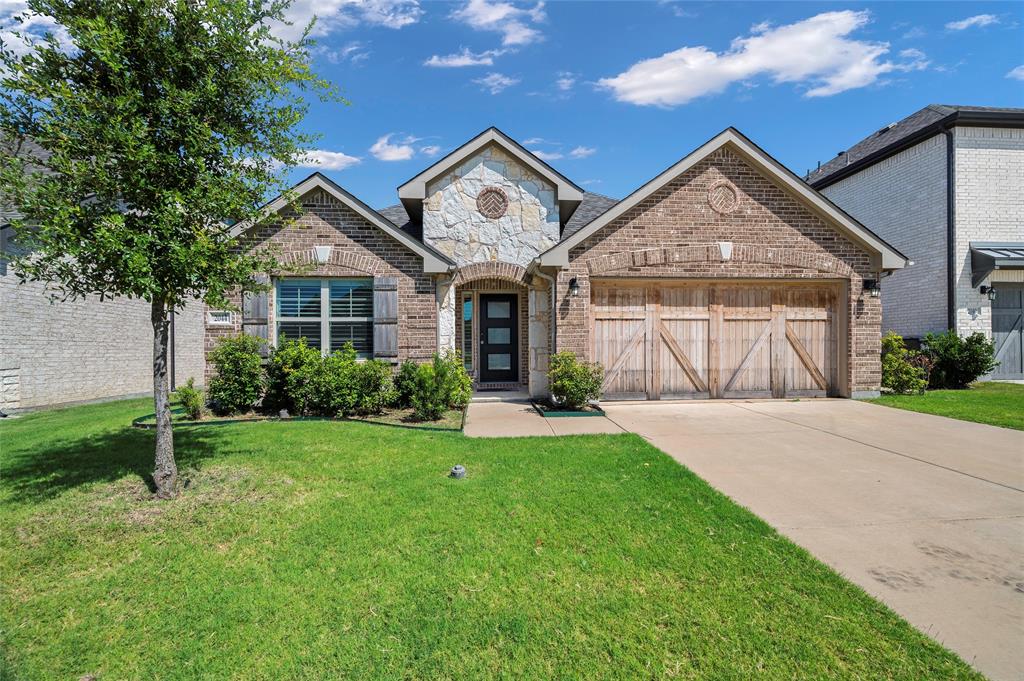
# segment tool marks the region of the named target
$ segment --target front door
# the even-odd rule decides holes
[[[480,294],[479,324],[480,332],[480,383],[506,382],[518,382],[518,322],[517,318],[518,298],[517,294]]]

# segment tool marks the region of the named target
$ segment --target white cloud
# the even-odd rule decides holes
[[[483,0],[469,0],[466,5],[452,13],[452,17],[476,29],[501,33],[503,46],[526,45],[543,39],[541,32],[532,26],[545,20],[544,3],[540,2],[532,8],[527,9],[519,8],[508,2]]]
[[[894,63],[881,58],[890,51],[888,44],[850,39],[847,35],[867,24],[870,17],[868,11],[847,11],[823,13],[795,23],[776,27],[766,24],[754,25],[749,36],[734,39],[727,51],[718,53],[704,46],[684,47],[658,57],[638,62],[617,76],[598,80],[598,87],[611,91],[617,100],[635,104],[669,107],[684,104],[698,97],[720,93],[733,83],[746,82],[757,76],[769,76],[774,83],[801,83],[811,86],[804,94],[809,97],[828,96],[874,83],[884,73],[919,69],[920,59],[910,63]]]
[[[337,49],[331,49],[324,46],[317,46],[315,52],[323,55],[331,64],[336,64],[347,62],[353,65],[357,65],[368,59],[371,53],[368,49],[368,43],[360,41],[352,41]]]
[[[315,16],[316,20],[310,37],[323,37],[335,32],[353,28],[362,24],[397,29],[418,22],[423,13],[417,0],[296,0],[285,12],[286,24],[277,24],[272,31],[281,39],[294,40],[300,37],[307,24]]]
[[[994,24],[999,23],[998,17],[991,14],[980,14],[957,21],[949,22],[944,27],[949,30],[959,31],[974,27],[982,27]]]
[[[389,142],[396,133],[389,133],[377,139],[370,149],[370,153],[379,160],[386,161],[402,161],[411,159],[415,154],[415,150],[412,144],[417,138],[411,137],[407,137],[401,140],[396,144]]]
[[[433,157],[439,154],[442,148],[438,145],[428,145],[420,148],[420,153],[424,155],[429,157]]]
[[[25,0],[0,0],[0,42],[7,49],[19,56],[29,53],[36,44],[42,41],[46,34],[52,34],[66,51],[72,47],[73,41],[64,27],[60,25],[51,17],[34,13],[28,10]]]
[[[481,78],[472,80],[493,95],[497,95],[507,88],[519,83],[519,79],[510,77],[500,73],[492,72]]]
[[[547,161],[558,160],[564,158],[564,155],[560,152],[554,151],[546,152],[535,148],[531,153],[542,160]]]
[[[532,137],[521,141],[524,146],[538,145],[548,143],[545,139],[538,137]]]
[[[302,156],[297,164],[300,167],[315,167],[328,170],[343,170],[347,168],[361,163],[361,158],[348,155],[341,152],[337,152],[325,150],[310,150]]]
[[[444,56],[434,55],[424,62],[425,66],[444,68],[452,68],[485,65],[489,66],[493,65],[494,58],[504,54],[509,50],[489,50],[478,53],[474,53],[467,48],[463,47],[460,52],[455,53]]]
[[[1016,67],[1007,73],[1006,76],[1008,78],[1024,81],[1024,64]]]
[[[603,183],[603,180],[597,179],[588,179],[583,181],[579,183],[584,186],[589,186]]]
[[[577,146],[569,152],[569,158],[578,159],[586,158],[596,153],[597,149],[593,147],[581,146]]]
[[[576,82],[576,78],[574,74],[566,71],[558,72],[558,77],[555,82],[556,86],[560,91],[565,92],[571,91]]]

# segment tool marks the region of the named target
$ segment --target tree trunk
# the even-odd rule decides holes
[[[165,301],[154,299],[151,309],[151,320],[154,333],[153,357],[154,399],[156,426],[155,467],[153,475],[157,499],[171,499],[177,495],[177,467],[175,462],[168,378],[168,356],[169,330],[168,307]]]

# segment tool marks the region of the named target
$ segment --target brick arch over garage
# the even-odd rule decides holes
[[[458,287],[481,279],[495,279],[522,285],[526,285],[527,272],[524,267],[512,263],[502,262],[485,262],[470,264],[459,269],[453,282]]]
[[[370,275],[376,275],[386,273],[389,269],[386,262],[372,255],[362,255],[333,248],[327,262],[323,264],[316,262],[312,247],[307,249],[285,252],[278,258],[284,267],[312,267],[322,273],[326,270],[331,268]]]
[[[803,269],[850,279],[857,276],[852,267],[844,261],[828,253],[811,251],[769,247],[750,244],[729,244],[710,243],[683,247],[649,249],[620,252],[587,260],[589,274],[598,275],[628,268],[638,268],[686,263],[747,264],[762,264]]]

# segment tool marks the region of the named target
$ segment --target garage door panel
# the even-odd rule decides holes
[[[996,298],[992,305],[992,325],[993,337],[996,347],[996,358],[1001,364],[993,371],[993,377],[1008,379],[1024,379],[1024,286],[1000,283],[996,285]]]
[[[628,397],[661,398],[824,396],[837,384],[839,339],[833,314],[838,298],[834,285],[766,282],[686,282],[633,284],[595,283],[593,287],[593,356],[606,367],[606,394],[611,400]]]

